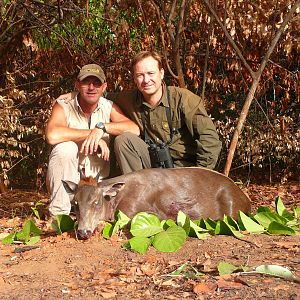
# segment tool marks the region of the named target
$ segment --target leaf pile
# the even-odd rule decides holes
[[[127,216],[120,212],[116,216],[117,220],[113,223],[107,224],[103,230],[103,237],[108,238],[130,223],[130,232],[133,237],[128,240],[124,245],[125,249],[132,249],[144,255],[151,244],[159,251],[164,252],[174,252],[180,249],[184,243],[187,237],[196,237],[199,239],[206,239],[210,234],[217,235],[231,235],[241,239],[245,233],[257,234],[264,233],[288,235],[300,234],[299,233],[300,206],[294,209],[293,214],[289,213],[285,207],[280,197],[275,198],[276,211],[272,211],[267,207],[259,207],[256,214],[248,216],[240,211],[238,221],[236,221],[229,216],[224,216],[223,220],[202,219],[198,220],[191,220],[181,210],[178,214],[176,222],[170,219],[161,221],[155,215],[143,212],[138,213],[131,221]]]

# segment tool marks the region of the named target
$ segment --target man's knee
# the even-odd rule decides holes
[[[71,141],[67,141],[69,142],[63,142],[56,145],[54,147],[50,155],[50,159],[56,157],[54,158],[60,157],[58,158],[63,159],[67,160],[72,159],[78,157],[78,147],[76,143]]]
[[[139,137],[134,134],[129,132],[126,132],[122,134],[115,137],[114,144],[114,148],[115,150],[119,150],[125,148],[127,148],[129,144],[134,144],[137,139],[139,139]]]

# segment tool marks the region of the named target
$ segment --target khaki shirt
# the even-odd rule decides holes
[[[85,115],[82,110],[78,102],[77,92],[72,99],[72,100],[66,103],[64,100],[58,100],[58,104],[63,107],[67,122],[67,126],[71,128],[84,129],[88,129],[95,128],[96,123],[100,122],[106,123],[110,123],[110,116],[112,108],[113,102],[102,97],[99,100],[97,107],[89,119]],[[83,153],[79,153],[79,166],[84,172],[85,176],[91,176],[96,177],[97,175],[99,179],[103,179],[109,175],[110,165],[109,161],[105,161],[101,158],[101,154],[96,153],[91,155],[89,153],[86,157]],[[105,133],[102,138],[109,145],[109,134]],[[82,141],[77,143],[79,150],[81,147]]]
[[[141,112],[144,111],[145,119],[145,130],[153,142],[157,143],[164,142],[168,142],[170,150],[175,166],[200,166],[212,169],[215,167],[221,148],[221,143],[212,120],[208,115],[203,105],[202,99],[188,90],[187,89],[169,86],[172,126],[176,131],[170,142],[170,130],[165,107],[169,107],[169,103],[167,97],[166,86],[164,86],[163,96],[157,106],[153,107],[143,101],[143,95],[137,90],[128,91],[117,93],[108,93],[107,98],[116,102],[127,116],[129,117],[139,125],[141,132],[144,132]]]

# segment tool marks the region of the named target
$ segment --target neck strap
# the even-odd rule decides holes
[[[169,127],[170,133],[170,141],[166,142],[169,144],[170,144],[173,138],[174,133],[174,129],[172,127],[172,116],[170,102],[170,92],[167,86],[166,85],[167,99],[169,107],[165,107],[165,109],[166,115]],[[142,137],[145,142],[151,141],[150,140],[150,138],[147,132],[146,125],[146,121],[145,112],[143,108],[141,112],[141,113],[143,128]]]

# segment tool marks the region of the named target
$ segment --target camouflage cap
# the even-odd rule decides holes
[[[106,78],[103,70],[99,65],[95,64],[87,64],[89,65],[84,65],[81,69],[77,77],[77,79],[81,81],[82,80],[89,76],[94,76],[98,78],[103,84],[106,80]]]

